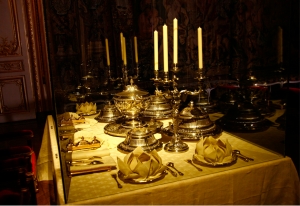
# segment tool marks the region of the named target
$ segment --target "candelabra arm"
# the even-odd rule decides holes
[[[124,89],[126,86],[127,84],[128,86],[128,72],[126,64],[125,66],[124,64],[122,68],[123,78],[123,83]]]

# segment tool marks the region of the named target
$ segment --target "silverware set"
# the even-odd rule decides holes
[[[233,150],[233,153],[236,155],[238,155],[236,156],[247,162],[252,161],[253,161],[255,160],[251,158],[241,154],[242,153],[238,150]]]
[[[174,163],[170,162],[168,162],[167,165],[167,167],[171,167],[172,168],[181,176],[185,175],[184,174],[175,168]],[[177,174],[176,175],[177,177]]]
[[[177,169],[175,167],[173,162],[169,162],[165,165],[167,166],[167,171],[168,171],[175,177],[177,177],[177,173],[181,176],[185,175]],[[173,169],[170,169],[171,168]],[[176,171],[173,171],[174,170]]]
[[[165,165],[167,166],[166,169],[169,173],[175,177],[177,177],[178,173],[181,176],[185,175],[184,174],[176,168],[173,162],[169,162]],[[254,161],[254,159],[246,156],[242,154],[241,153],[239,150],[233,150],[233,153],[238,157],[247,162],[252,161]],[[194,163],[192,159],[185,159],[187,160],[183,160],[188,163],[198,170],[199,172],[204,171],[198,165]],[[113,177],[117,184],[118,188],[122,188],[122,185],[118,182],[117,178],[117,174],[114,173],[110,175]],[[98,160],[94,160],[98,158],[92,158],[93,160],[88,164],[101,164],[102,162]],[[82,163],[80,162],[76,163],[78,164]]]

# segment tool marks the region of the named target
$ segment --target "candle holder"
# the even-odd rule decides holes
[[[195,103],[196,106],[199,107],[205,111],[205,112],[210,113],[214,112],[216,107],[216,104],[212,102],[210,102],[210,93],[213,88],[208,88],[204,89],[204,82],[206,78],[203,74],[203,68],[199,68],[198,74],[200,75],[194,79],[198,80],[198,91],[193,93],[194,94],[190,93],[192,97],[192,99]]]
[[[138,81],[139,81],[139,76],[140,78],[139,73],[139,64],[137,61],[135,69],[136,71],[136,75],[132,77],[134,79]]]
[[[170,70],[174,73],[178,73],[180,69],[179,70],[178,64],[174,64],[172,70]]]
[[[162,84],[162,85],[164,89],[164,96],[169,100],[173,99],[172,98],[172,96],[170,90],[170,83],[172,83],[172,80],[169,80],[169,73],[168,71],[164,71],[164,76],[162,82],[161,80]]]
[[[124,63],[122,67],[122,73],[123,77],[122,78],[123,82],[123,86],[125,89],[128,84],[128,72],[127,67]]]
[[[108,74],[108,78],[107,76],[108,81],[113,82],[120,80],[122,78],[117,77],[119,78],[113,78],[111,75],[111,67],[109,66],[107,66],[108,70],[107,68]]]
[[[159,89],[158,88],[161,82],[162,82],[161,78],[158,77],[158,72],[159,74],[158,70],[154,70],[154,73],[155,77],[150,79],[151,80],[155,81],[154,82],[154,84],[157,92]]]
[[[164,150],[168,152],[184,152],[188,150],[189,148],[187,144],[183,142],[178,134],[178,130],[179,120],[178,115],[179,117],[179,108],[181,100],[181,96],[182,92],[179,92],[177,88],[177,82],[176,82],[179,78],[176,77],[176,72],[178,72],[179,71],[177,66],[175,63],[172,72],[173,70],[173,75],[172,80],[168,80],[170,83],[171,81],[173,85],[172,98],[173,118],[172,117],[173,125],[173,132],[172,139],[165,145]]]
[[[176,87],[174,91],[172,91],[173,97],[173,135],[171,140],[165,145],[164,150],[168,152],[175,152],[177,153],[182,152],[186,152],[189,148],[187,144],[183,142],[178,134],[178,130],[179,120],[178,116],[179,112],[179,107],[181,100],[180,95],[181,97],[181,94]]]
[[[166,145],[165,150],[173,152],[183,152],[188,150],[188,146],[181,140],[198,140],[203,137],[218,134],[222,131],[220,127],[215,124],[210,119],[208,114],[203,110],[199,107],[194,107],[194,101],[190,101],[189,106],[185,108],[179,113],[178,110],[182,94],[187,95],[194,97],[198,97],[201,91],[190,92],[192,91],[183,90],[179,92],[177,88],[177,79],[175,71],[172,79],[174,91],[172,92],[173,96],[173,109],[174,107],[173,116],[173,125],[171,124],[167,127],[163,128],[161,132],[162,135],[170,136],[172,135],[171,141]],[[199,77],[195,78],[202,84],[204,80],[202,73],[202,69],[199,72]],[[202,85],[199,86],[202,88]]]

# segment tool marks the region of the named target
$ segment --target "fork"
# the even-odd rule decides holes
[[[187,160],[183,160],[190,164],[194,166],[194,167],[198,169],[198,171],[204,171],[202,169],[195,165],[191,159],[185,159]]]
[[[122,185],[118,182],[117,178],[117,174],[115,173],[111,174],[111,175],[115,180],[118,186],[118,188],[122,188]]]

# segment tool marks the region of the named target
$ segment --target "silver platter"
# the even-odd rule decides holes
[[[146,145],[140,146],[144,151],[149,152],[155,149],[156,151],[160,151],[162,148],[163,145],[158,139],[154,144],[150,145]],[[122,152],[128,153],[134,151],[137,147],[138,146],[133,146],[129,144],[124,143],[126,142],[121,142],[117,147],[118,150]]]
[[[172,111],[162,111],[156,110],[150,111],[152,110],[147,110],[143,112],[143,116],[146,117],[157,119],[166,119],[171,118],[173,114],[172,115]]]
[[[104,132],[107,134],[112,136],[125,137],[127,136],[127,133],[133,128],[129,128],[123,127],[122,122],[114,122],[107,124],[104,128]],[[163,125],[163,123],[159,121],[155,121],[149,120],[151,121],[145,121],[146,125],[145,127],[146,127],[154,133],[156,133],[160,132],[161,128]]]
[[[221,133],[222,132],[222,128],[218,125],[217,124],[213,124],[213,125],[207,128],[179,128],[177,134],[182,140],[198,140],[202,137],[213,136]],[[173,125],[169,126],[168,126],[162,129],[161,130],[162,135],[169,136],[173,136]]]
[[[124,174],[120,171],[118,171],[118,175],[119,179],[125,183],[139,184],[152,183],[160,180],[164,178],[168,173],[165,171],[161,173],[160,174],[160,175],[153,177],[151,177],[151,176],[147,178],[142,180],[134,179],[126,179],[124,178]]]
[[[98,113],[97,111],[92,111],[90,112],[84,113],[76,112],[76,114],[84,116],[89,116],[94,115]]]
[[[231,161],[220,163],[216,162],[212,163],[208,162],[205,161],[205,162],[198,159],[194,156],[193,158],[193,162],[196,164],[204,166],[213,167],[220,167],[229,166],[235,164],[237,160],[237,155],[234,153],[232,153],[232,157]]]
[[[114,122],[123,117],[113,116],[115,117],[108,117],[99,115],[99,116],[94,119],[97,120],[99,122],[105,123]]]

